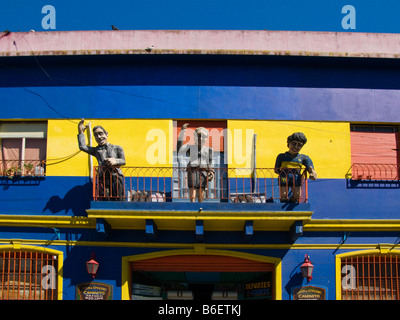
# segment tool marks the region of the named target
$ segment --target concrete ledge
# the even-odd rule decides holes
[[[52,56],[77,55],[142,54],[183,54],[260,55],[316,56],[339,57],[400,58],[400,34],[392,34],[337,32],[281,31],[199,30],[138,30],[110,31],[21,32],[16,33],[0,34],[0,56],[34,56],[48,55]],[[154,46],[152,50],[145,49]]]

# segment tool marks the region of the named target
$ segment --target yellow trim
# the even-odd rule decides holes
[[[158,218],[176,220],[187,219],[204,220],[208,220],[212,219],[221,220],[229,219],[232,220],[250,219],[257,220],[285,220],[294,218],[298,220],[305,219],[310,220],[312,213],[311,211],[230,211],[232,212],[224,211],[175,211],[171,212],[169,211],[123,210],[104,210],[90,209],[87,210],[89,218],[137,218],[153,219]]]
[[[113,229],[121,229],[144,230],[147,218],[153,220],[159,230],[184,230],[189,231],[195,229],[195,221],[200,220],[204,220],[204,229],[207,231],[239,231],[243,230],[245,221],[250,220],[254,222],[254,231],[288,231],[293,223],[298,220],[310,220],[312,215],[312,211],[264,211],[260,212],[248,211],[229,212],[225,211],[173,211],[175,212],[165,211],[119,210],[105,210],[91,209],[87,211],[90,219],[101,218],[106,219]]]
[[[379,244],[377,249],[367,250],[356,251],[339,254],[335,256],[335,274],[336,280],[335,278],[336,288],[336,300],[341,300],[341,293],[342,295],[341,288],[341,259],[354,256],[358,256],[374,254],[396,254],[400,255],[400,250],[392,250],[395,246],[388,244]]]
[[[57,255],[58,257],[57,283],[57,292],[58,300],[63,300],[63,260],[64,262],[63,256],[63,252],[57,250],[41,247],[26,245],[21,245],[21,240],[16,241],[14,240],[11,245],[1,245],[0,250],[27,251],[36,252],[40,252],[48,254]],[[17,246],[14,244],[17,243]]]
[[[154,248],[159,249],[163,248],[174,249],[194,249],[197,244],[195,243],[168,243],[146,242],[123,242],[101,241],[83,241],[61,240],[48,240],[26,239],[0,239],[0,244],[19,243],[27,245],[41,245],[64,246],[82,246],[105,247],[138,248]],[[334,250],[339,249],[352,250],[373,249],[380,248],[382,251],[387,250],[381,248],[388,248],[388,250],[392,250],[400,246],[396,244],[378,244],[376,243],[366,244],[306,244],[238,244],[234,243],[230,244],[208,244],[204,244],[206,249],[221,249],[228,250],[232,249],[241,250],[248,249],[261,250],[265,249],[274,250]]]
[[[21,241],[16,240],[18,241],[13,240],[15,241],[11,241],[11,244],[13,248],[13,250],[20,250],[21,248]]]
[[[136,261],[160,257],[175,255],[190,255],[197,254],[196,250],[192,249],[188,249],[186,250],[168,250],[136,255],[127,256],[122,258],[121,287],[121,296],[122,300],[130,300],[129,288],[130,268],[130,263]],[[282,292],[281,259],[279,258],[262,256],[258,255],[234,251],[218,250],[205,250],[200,254],[215,255],[219,255],[235,257],[251,260],[259,261],[267,263],[271,263],[275,264],[274,277],[275,288],[274,293],[274,300],[282,300]]]
[[[400,219],[311,219],[312,211],[294,211],[290,212],[274,211],[268,211],[256,212],[246,211],[236,212],[202,211],[201,213],[193,211],[179,211],[175,212],[153,211],[135,211],[123,210],[119,211],[105,210],[98,210],[88,209],[88,217],[64,216],[32,215],[0,215],[0,226],[37,227],[55,227],[78,228],[96,228],[96,218],[100,218],[120,220],[125,219],[135,219],[139,220],[150,219],[159,219],[172,221],[193,220],[191,221],[199,220],[216,221],[216,222],[249,220],[270,222],[274,222],[279,228],[275,230],[287,230],[278,223],[289,222],[293,220],[304,220],[304,232],[337,231],[400,231]],[[254,225],[254,231],[264,230],[262,226]],[[230,231],[232,228],[229,224],[225,224],[225,230]],[[171,226],[168,230],[173,230],[175,226]],[[114,229],[122,229],[120,226]]]
[[[306,221],[304,227],[304,231],[400,231],[400,219],[332,219],[313,219],[312,220]]]
[[[61,227],[84,228],[95,228],[95,220],[92,220],[86,217],[70,216],[61,216],[29,215],[0,215],[0,226],[7,226],[30,227]]]

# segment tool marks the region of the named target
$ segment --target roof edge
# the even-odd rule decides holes
[[[233,30],[127,30],[113,31],[62,31],[40,32],[13,32],[0,34],[0,57],[41,56],[101,55],[140,54],[170,54],[233,55],[268,55],[291,56],[353,57],[382,58],[400,58],[400,34],[392,34],[341,32],[289,31]]]

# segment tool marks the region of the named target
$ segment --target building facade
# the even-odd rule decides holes
[[[393,34],[251,31],[87,31],[71,32],[4,33],[0,39],[1,154],[0,229],[0,299],[76,300],[81,299],[137,300],[142,299],[170,300],[185,299],[291,300],[302,299],[351,300],[399,300],[400,265],[398,248],[400,224],[397,212],[400,204],[398,160],[399,96],[399,35]],[[177,149],[178,136],[187,122],[185,143],[194,144],[193,134],[199,126],[209,131],[207,146],[212,148],[212,179],[206,183],[204,201],[189,202],[187,156]],[[308,140],[300,151],[312,159],[319,178],[311,180],[305,172],[299,178],[300,198],[294,201],[283,199],[282,186],[275,168],[276,157],[288,150],[287,137],[295,132],[303,132]],[[108,142],[123,147],[126,164],[121,167],[121,185],[115,183],[116,174],[99,165],[96,159],[78,148],[78,124],[83,117],[88,128],[84,133],[86,143],[94,148],[97,144],[91,129],[99,125],[108,130]],[[300,270],[307,257],[313,265],[312,278],[304,278]],[[95,275],[89,274],[87,261],[99,266]],[[113,194],[113,188],[122,192],[120,197]]]

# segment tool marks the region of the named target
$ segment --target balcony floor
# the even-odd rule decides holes
[[[104,219],[114,229],[145,230],[149,220],[153,221],[158,230],[177,230],[181,231],[194,230],[198,221],[202,221],[205,231],[243,231],[246,224],[250,221],[254,231],[288,231],[296,221],[309,221],[312,215],[309,204],[283,203],[222,203],[204,202],[200,203],[180,202],[128,202],[106,201],[93,201],[87,212],[89,218]]]

